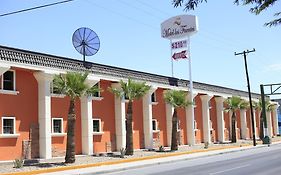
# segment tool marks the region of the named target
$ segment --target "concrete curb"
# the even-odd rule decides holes
[[[104,166],[112,165],[116,165],[124,163],[129,163],[142,161],[147,160],[154,160],[154,163],[150,163],[150,165],[161,164],[168,163],[176,161],[193,159],[198,158],[215,155],[231,153],[250,149],[255,149],[263,147],[267,147],[267,145],[258,145],[255,147],[251,146],[253,145],[246,144],[241,145],[243,146],[227,146],[214,148],[195,150],[183,152],[178,152],[161,155],[149,156],[137,158],[132,158],[120,160],[104,162],[102,162],[91,164],[77,165],[62,167],[57,167],[45,169],[36,170],[25,172],[15,172],[0,174],[3,175],[28,175],[46,173],[52,173],[61,171],[74,170],[80,169],[83,168],[90,168]],[[123,168],[117,168],[113,170],[106,170],[95,172],[94,171],[95,174],[108,173],[119,170],[126,170],[130,168],[136,168],[141,167],[147,165],[132,165],[134,166],[130,166]],[[168,158],[170,157],[174,157],[174,159],[161,161],[161,158]],[[180,156],[185,156],[187,155],[193,155],[195,156],[181,158]],[[281,141],[277,142],[273,142],[272,144],[280,144],[281,142]]]

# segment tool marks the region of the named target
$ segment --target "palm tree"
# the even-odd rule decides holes
[[[122,99],[124,99],[128,100],[128,106],[126,114],[126,155],[133,155],[134,151],[133,142],[133,135],[132,120],[133,110],[132,108],[133,100],[138,99],[140,99],[142,97],[149,91],[150,87],[144,82],[141,83],[137,82],[134,81],[129,78],[127,83],[122,81],[121,79],[120,83],[121,87],[120,89],[116,88],[109,88],[110,91]]]
[[[227,112],[232,112],[231,123],[232,129],[231,133],[232,131],[232,143],[236,143],[237,142],[236,133],[236,119],[237,121],[235,112],[240,109],[241,98],[237,96],[233,96],[225,100],[226,105],[227,103],[227,108],[224,110]]]
[[[260,111],[259,113],[260,119],[260,125],[259,136],[261,140],[264,138],[264,120],[262,116],[262,102],[260,98],[259,101],[260,102],[255,102],[254,104],[254,108]],[[274,104],[271,104],[269,99],[266,99],[265,101],[265,105],[266,111],[272,111],[273,109]]]
[[[86,82],[87,77],[89,73],[84,73],[84,74],[76,72],[67,72],[66,74],[62,74],[54,76],[53,85],[54,91],[61,94],[65,94],[65,95],[70,97],[70,104],[68,113],[67,130],[67,143],[66,150],[65,163],[74,163],[75,161],[75,126],[76,122],[75,105],[75,101],[79,98],[85,95],[92,95],[100,90],[95,86],[90,87]]]
[[[171,150],[178,150],[178,142],[177,131],[178,119],[177,112],[178,108],[184,108],[193,103],[186,100],[186,92],[179,90],[181,91],[175,90],[169,90],[164,93],[164,98],[166,102],[174,107],[174,110],[172,120],[172,131],[171,146]]]

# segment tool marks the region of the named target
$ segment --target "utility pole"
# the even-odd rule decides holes
[[[251,49],[253,50],[248,51],[250,50],[245,51],[244,49],[244,51],[240,53],[236,53],[235,51],[234,55],[235,53],[235,56],[244,54],[244,59],[246,74],[247,82],[248,92],[250,105],[251,119],[252,128],[253,138],[253,146],[256,146],[256,136],[254,124],[255,121],[254,120],[253,110],[252,103],[251,95],[250,86],[248,71],[246,58],[248,53],[255,52],[255,49]]]

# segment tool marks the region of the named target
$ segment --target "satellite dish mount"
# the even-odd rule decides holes
[[[83,63],[86,68],[91,68],[91,64],[85,62],[85,56],[91,56],[97,53],[100,47],[100,41],[98,35],[92,30],[88,28],[84,27],[81,28],[77,29],[73,34],[72,38],[72,42],[74,47],[79,53],[83,55]]]

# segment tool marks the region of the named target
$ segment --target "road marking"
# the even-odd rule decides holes
[[[231,171],[237,169],[243,168],[249,166],[250,166],[250,164],[246,164],[248,165],[245,165],[237,167],[231,168],[232,169],[227,169],[225,170],[212,173],[209,173],[209,175],[213,175],[223,173],[229,171]]]

